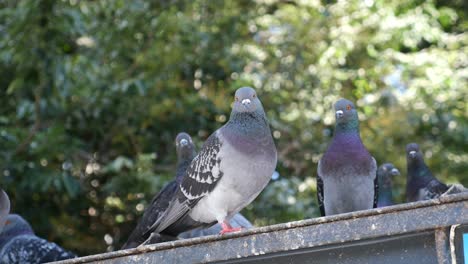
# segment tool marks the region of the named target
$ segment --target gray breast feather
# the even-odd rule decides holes
[[[342,177],[330,177],[330,174],[324,173],[320,161],[318,168],[318,198],[319,206],[323,215],[328,215],[360,210],[371,209],[375,206],[377,195],[376,175],[377,165],[373,156],[367,173],[357,174],[347,172],[345,168],[340,175]]]

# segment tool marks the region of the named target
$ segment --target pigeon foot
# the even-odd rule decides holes
[[[222,229],[219,234],[222,235],[228,233],[238,232],[242,230],[242,228],[240,227],[235,228],[230,225],[228,221],[224,220],[221,224]]]

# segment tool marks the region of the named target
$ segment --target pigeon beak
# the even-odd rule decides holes
[[[241,102],[244,107],[248,107],[250,105],[251,101],[250,99],[243,99]]]
[[[188,145],[188,140],[186,139],[181,139],[179,143],[180,143],[181,146],[185,146]]]
[[[336,110],[336,117],[339,118],[343,117],[344,114],[342,110],[338,110],[337,112]]]
[[[394,168],[391,170],[391,174],[394,176],[400,175],[400,173],[398,169]]]
[[[416,157],[416,151],[410,151],[409,154],[410,157],[412,158]]]

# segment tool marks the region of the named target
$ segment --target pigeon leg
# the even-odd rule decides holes
[[[149,239],[147,239],[137,247],[141,249],[144,245],[150,244],[149,243],[156,235],[153,231],[148,238]]]
[[[241,227],[233,228],[227,220],[224,220],[221,224],[222,230],[220,231],[220,235],[227,233],[238,232],[242,230],[242,228]]]

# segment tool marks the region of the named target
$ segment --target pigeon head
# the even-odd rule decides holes
[[[393,200],[392,187],[392,178],[395,176],[400,175],[399,171],[393,164],[389,163],[385,163],[379,167],[377,171],[378,183],[378,204],[377,202],[378,207],[382,207],[392,205],[394,204]]]
[[[263,113],[263,108],[261,103],[254,89],[250,87],[243,87],[238,89],[235,93],[235,96],[233,106],[233,112],[247,113],[258,112],[260,112],[259,111]]]
[[[357,113],[354,103],[346,99],[341,99],[336,102],[334,106],[336,119],[338,123],[347,122],[351,121],[357,118]]]
[[[2,236],[5,235],[12,236],[24,234],[34,234],[34,232],[32,228],[28,222],[23,218],[20,216],[16,214],[9,214],[6,220],[5,225],[2,232]]]
[[[233,142],[238,142],[247,136],[265,139],[271,137],[268,121],[261,102],[253,88],[249,87],[242,87],[236,90],[233,103],[232,104],[232,109],[229,120],[223,127],[222,132],[224,136],[230,137]]]
[[[175,142],[177,155],[180,159],[180,157],[189,157],[194,153],[195,149],[192,139],[187,133],[183,132],[182,132],[177,135]]]
[[[417,143],[411,143],[406,146],[407,170],[407,181],[414,182],[412,179],[420,179],[418,184],[422,183],[426,183],[434,178],[431,172],[425,163],[424,160],[423,154],[419,147]],[[413,187],[406,187],[410,189]]]
[[[420,159],[422,159],[422,152],[421,152],[418,144],[414,143],[411,143],[406,146],[407,160],[410,161]]]
[[[379,184],[386,186],[391,186],[391,182],[393,177],[401,175],[399,171],[393,164],[389,163],[385,163],[379,167],[377,172]]]
[[[359,125],[358,120],[358,116],[357,111],[354,104],[350,101],[346,99],[341,99],[336,102],[334,106],[336,119],[336,124],[338,129],[345,130],[357,130]]]
[[[1,230],[0,239],[0,248],[4,248],[4,245],[10,241],[14,238],[21,235],[34,235],[34,232],[28,222],[25,220],[20,216],[16,214],[10,214],[6,216],[6,220],[2,232]]]
[[[196,155],[196,151],[195,146],[190,135],[184,132],[180,132],[176,137],[175,143],[176,147],[177,156],[176,177],[177,182],[180,183],[182,180],[187,168]]]
[[[1,233],[7,219],[10,209],[10,201],[8,196],[4,190],[0,189],[0,233]]]

